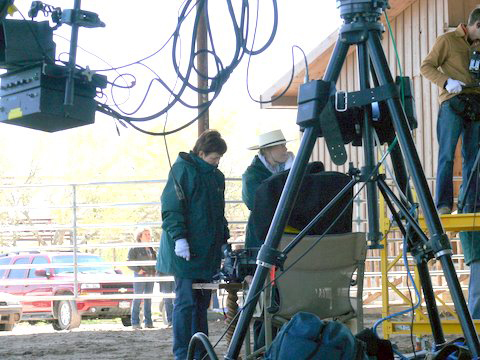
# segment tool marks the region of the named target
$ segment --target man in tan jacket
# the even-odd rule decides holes
[[[421,67],[421,74],[438,86],[440,90],[439,97],[440,106],[437,123],[437,137],[439,144],[438,165],[436,183],[435,202],[440,214],[451,213],[453,205],[453,166],[455,149],[460,135],[462,135],[462,154],[463,158],[462,175],[462,181],[465,186],[472,169],[476,154],[478,150],[480,122],[468,121],[465,117],[458,114],[452,108],[452,99],[462,93],[480,93],[480,88],[467,88],[463,86],[474,83],[474,79],[469,71],[469,64],[472,51],[477,49],[480,39],[480,8],[475,8],[469,16],[468,24],[460,24],[455,31],[449,32],[439,36],[430,52],[423,61]],[[466,205],[475,204],[475,189],[469,189]],[[472,186],[475,186],[476,181],[472,181]]]
[[[480,37],[480,7],[470,13],[467,25],[460,24],[456,30],[439,36],[430,52],[424,60],[421,67],[421,73],[440,88],[439,100],[441,105],[439,110],[437,124],[437,136],[439,144],[439,149],[435,199],[437,208],[440,214],[450,213],[453,206],[453,166],[455,149],[460,135],[462,135],[462,191],[467,191],[464,187],[471,172],[476,170],[473,167],[479,146],[480,116],[467,116],[460,114],[455,104],[466,100],[457,95],[473,93],[469,96],[471,100],[480,94],[480,87],[463,87],[475,82],[469,70],[469,62],[472,51],[477,49]],[[466,264],[470,266],[470,275],[468,305],[471,314],[474,319],[480,319],[480,231],[473,232],[460,232],[460,238],[465,257]],[[475,178],[468,190],[466,201],[463,212],[477,212],[479,192],[476,186],[478,182]]]

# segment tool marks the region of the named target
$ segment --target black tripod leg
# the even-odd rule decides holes
[[[435,344],[439,346],[443,345],[446,341],[444,336],[440,318],[435,298],[433,287],[429,273],[427,259],[416,259],[416,264],[420,279],[425,300],[427,312],[432,329],[436,329],[432,333],[434,340]]]
[[[427,260],[421,256],[415,256],[415,260],[421,283],[426,305],[427,312],[432,329],[432,334],[436,345],[441,345],[445,343],[445,339],[442,327],[439,313],[437,307],[432,283],[429,274]],[[405,195],[409,203],[413,203],[413,197],[407,180],[407,175],[402,153],[398,142],[391,152],[391,157],[396,180],[400,189]],[[420,237],[416,232],[412,231],[411,226],[407,226],[406,232],[407,240],[410,250],[413,254],[417,253],[418,249],[423,249],[423,243]],[[403,198],[401,201],[404,202]]]
[[[377,188],[375,182],[367,178],[369,175],[375,178],[377,174],[371,174],[376,168],[375,154],[374,131],[372,120],[371,108],[370,105],[364,108],[364,113],[362,133],[363,147],[364,151],[365,165],[362,169],[362,174],[367,181],[366,186],[367,197],[368,225],[369,229],[368,234],[368,244],[369,248],[381,248],[380,243],[382,236],[379,230],[379,216]],[[369,80],[370,74],[369,58],[366,43],[358,43],[357,47],[360,89],[361,90],[370,88]]]
[[[387,99],[387,103],[397,136],[419,198],[419,201],[423,211],[428,229],[431,235],[431,245],[436,258],[440,260],[461,325],[469,348],[473,356],[478,357],[480,353],[480,344],[469,312],[453,265],[451,245],[444,231],[433,201],[410,131],[407,120],[398,98]],[[372,62],[381,85],[394,83],[381,45],[379,31],[370,31],[368,41],[368,46]]]
[[[397,97],[386,100],[395,129],[402,152],[404,154],[413,182],[418,193],[419,201],[425,213],[425,218],[430,232],[434,235],[444,234],[442,225],[435,208],[422,167],[420,160],[417,153],[406,117],[404,113],[399,99]],[[381,86],[382,85],[394,83],[380,42],[378,33],[372,31],[369,35],[368,43],[372,61]]]
[[[424,243],[421,239],[426,239],[425,235],[421,236],[410,229],[411,225],[406,228],[403,225],[400,218],[393,205],[392,200],[396,203],[404,217],[409,217],[408,210],[403,204],[388,187],[382,177],[378,181],[379,188],[384,198],[402,233],[407,239],[409,250],[415,259],[426,304],[428,315],[432,330],[432,334],[436,345],[441,345],[445,343],[445,339],[438,310],[436,304],[433,288],[428,270],[427,261],[428,256],[425,252]],[[410,222],[408,224],[414,224]]]
[[[434,341],[437,346],[441,345],[445,343],[445,339],[442,327],[439,313],[437,307],[432,283],[429,275],[428,264],[426,258],[422,256],[414,256],[422,287],[428,315],[432,330],[432,334]],[[413,203],[413,197],[407,180],[407,175],[402,153],[399,144],[397,143],[390,154],[396,180],[400,189],[405,195],[408,202]],[[404,234],[407,238],[409,249],[414,254],[423,249],[423,242],[421,238],[416,232],[412,231],[411,226],[407,226]],[[407,208],[408,206],[403,199],[400,200]],[[389,199],[387,195],[383,194],[385,199]],[[391,208],[392,213],[396,210]],[[398,218],[397,223],[401,220]]]
[[[403,155],[400,147],[398,142],[393,148],[390,154],[391,159],[396,180],[401,191],[405,194],[406,198],[410,204],[413,204],[413,197],[408,183],[408,179],[404,161],[403,160]],[[409,204],[405,203],[405,206],[409,207]]]
[[[402,197],[402,201],[406,207],[411,206],[408,204],[413,204],[413,198],[408,181],[407,171],[406,170],[403,156],[398,141],[391,151],[390,156],[392,162],[395,178],[400,190],[405,194],[407,201],[406,201]],[[372,77],[374,86],[378,88],[379,84],[373,65],[370,65],[370,70]],[[391,147],[393,140],[387,142]]]

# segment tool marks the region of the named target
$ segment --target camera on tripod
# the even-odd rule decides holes
[[[417,125],[414,97],[410,78],[397,76],[395,84],[396,89],[376,88],[381,90],[348,92],[336,90],[334,86],[327,83],[322,80],[315,80],[300,87],[298,98],[298,105],[297,124],[301,126],[306,122],[316,121],[325,107],[331,107],[331,116],[335,117],[338,123],[344,144],[351,144],[355,146],[362,146],[362,139],[363,115],[365,110],[364,105],[371,105],[373,119],[372,123],[379,137],[380,143],[391,143],[396,135],[384,98],[394,91],[402,94],[404,111],[411,129],[415,129]],[[318,136],[324,136],[324,132],[321,128]]]
[[[254,274],[256,269],[256,259],[258,254],[259,248],[248,248],[235,250],[231,250],[230,246],[224,247],[224,262],[222,268],[219,273],[215,275],[214,280],[221,280],[230,283],[242,283],[246,276]]]
[[[340,9],[340,17],[345,20],[346,23],[357,20],[359,16],[371,18],[372,21],[376,21],[382,14],[385,9],[389,7],[388,0],[337,0],[336,4],[338,9]]]

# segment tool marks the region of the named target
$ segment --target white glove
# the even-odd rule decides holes
[[[188,261],[190,260],[190,254],[189,247],[188,243],[186,239],[182,238],[175,241],[175,254],[178,256],[183,258]]]
[[[466,84],[463,82],[449,78],[445,87],[446,90],[450,93],[456,94],[461,92],[462,90],[462,86]]]

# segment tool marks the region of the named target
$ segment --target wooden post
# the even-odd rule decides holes
[[[197,76],[197,85],[199,89],[208,89],[208,53],[201,50],[208,50],[208,43],[207,32],[205,20],[205,13],[202,7],[206,6],[206,2],[199,1],[197,4],[197,13],[199,18],[196,41],[196,47],[197,55],[196,60],[197,64],[196,65],[198,73]],[[209,111],[208,109],[198,118],[198,135],[200,136],[205,130],[209,129]],[[208,94],[203,94],[199,92],[198,95],[198,115],[205,109],[202,105],[208,102]]]

